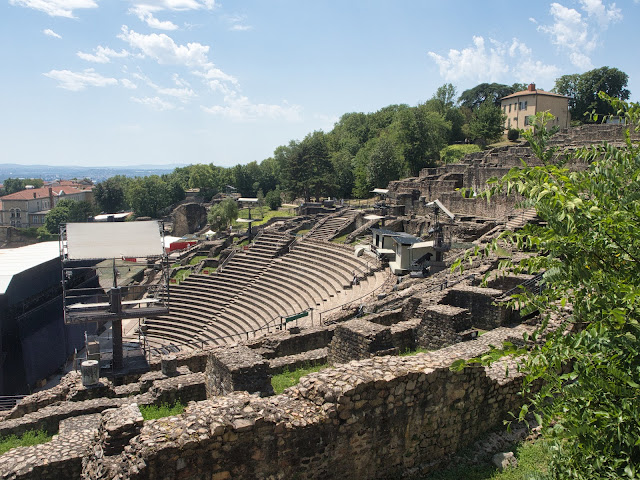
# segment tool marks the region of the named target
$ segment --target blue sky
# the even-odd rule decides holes
[[[601,0],[518,1],[496,0],[483,1],[273,0],[220,1],[214,0],[2,0],[0,4],[0,61],[3,67],[0,77],[0,163],[101,166],[108,165],[212,163],[227,166],[268,158],[276,147],[318,129],[328,131],[344,112],[371,112],[390,104],[417,104],[428,99],[442,83],[452,82],[460,92],[483,82],[535,82],[538,88],[552,89],[556,77],[604,66],[618,67],[627,73],[633,101],[640,95],[640,64],[637,59],[640,1],[630,0],[614,3]]]

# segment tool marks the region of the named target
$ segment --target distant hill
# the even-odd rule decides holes
[[[149,164],[129,166],[100,166],[96,167],[86,166],[60,166],[38,165],[0,164],[0,184],[7,178],[41,178],[48,181],[52,180],[77,178],[79,179],[88,178],[99,182],[115,175],[123,175],[131,177],[140,176],[159,175],[172,172],[175,168],[185,165],[153,165]]]

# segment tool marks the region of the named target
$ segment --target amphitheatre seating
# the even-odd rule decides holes
[[[179,285],[170,287],[170,314],[146,321],[148,335],[157,347],[165,343],[187,348],[197,348],[197,343],[216,345],[244,340],[262,332],[268,326],[275,327],[280,324],[280,317],[290,316],[311,308],[316,309],[367,293],[368,282],[352,287],[354,271],[362,280],[371,272],[367,260],[355,257],[349,249],[323,241],[302,240],[281,255],[277,256],[292,238],[285,234],[267,232],[261,234],[249,249],[240,251],[215,275],[190,275]]]
[[[329,216],[325,220],[318,224],[307,234],[306,238],[316,240],[321,240],[328,241],[333,237],[341,230],[353,221],[354,217],[359,213],[354,210],[344,210],[337,214]]]

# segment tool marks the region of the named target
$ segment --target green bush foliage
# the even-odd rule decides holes
[[[589,166],[585,170],[572,171],[555,156],[557,147],[548,147],[549,132],[544,128],[550,114],[539,114],[536,119],[536,130],[523,133],[542,166],[514,168],[501,179],[494,179],[484,196],[518,194],[535,207],[544,225],[529,225],[515,233],[506,233],[478,254],[487,255],[501,250],[500,242],[505,241],[519,248],[540,253],[515,265],[506,260],[500,261],[503,268],[514,267],[516,272],[543,272],[544,289],[538,296],[523,291],[513,302],[523,305],[521,312],[543,311],[543,322],[533,336],[537,341],[528,353],[508,344],[466,364],[488,363],[504,355],[526,354],[521,368],[526,374],[523,394],[530,400],[516,417],[523,420],[528,412],[534,413],[552,447],[552,473],[559,478],[586,479],[640,478],[640,397],[640,146],[628,138],[622,148],[604,143],[577,151],[571,159]],[[640,131],[640,103],[628,104],[601,94],[619,115],[625,116],[630,127]],[[563,323],[559,328],[545,330],[552,315],[563,313],[566,305],[571,305],[571,313],[562,317]]]
[[[446,147],[440,151],[440,161],[444,164],[455,163],[461,160],[465,155],[481,151],[481,149],[479,146],[472,144],[463,144],[461,145],[451,145]]]
[[[514,128],[510,128],[508,131],[507,136],[508,140],[513,141],[517,141],[520,136],[520,132],[519,130]]]

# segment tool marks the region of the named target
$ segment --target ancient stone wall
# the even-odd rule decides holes
[[[480,355],[492,345],[522,333],[500,328],[476,340],[435,352],[407,357],[379,357],[343,365],[304,377],[298,385],[287,390],[281,395],[264,398],[239,392],[227,396],[190,404],[182,416],[146,422],[139,433],[119,455],[90,458],[84,466],[83,479],[129,478],[134,480],[153,479],[284,479],[401,478],[428,473],[448,454],[468,444],[480,434],[500,424],[506,413],[520,407],[519,391],[521,380],[512,364],[507,376],[503,365],[492,368],[471,368],[455,373],[448,368],[453,360]]]
[[[441,303],[466,309],[471,312],[471,322],[474,327],[489,330],[511,323],[519,318],[517,313],[507,308],[506,306],[493,303],[502,296],[502,291],[496,289],[476,287],[468,285],[458,285],[448,290]]]

